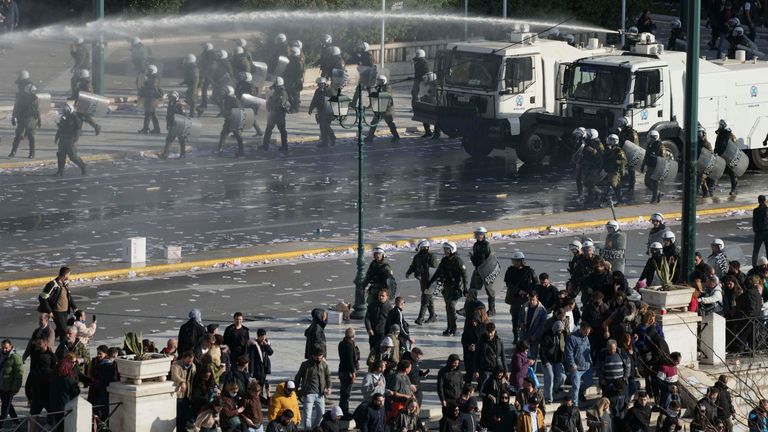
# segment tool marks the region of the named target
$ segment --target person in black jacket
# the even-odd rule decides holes
[[[766,203],[766,195],[758,195],[758,206],[753,210],[752,223],[752,229],[754,233],[752,259],[752,264],[754,268],[757,264],[757,260],[762,246],[765,246],[765,252],[768,256],[768,206]]]
[[[342,411],[345,418],[351,418],[351,413],[349,410],[349,399],[351,395],[352,387],[356,379],[356,374],[359,369],[360,352],[355,342],[355,329],[350,327],[346,329],[345,336],[338,346],[339,360],[338,374],[340,382],[340,396],[339,406]]]
[[[46,313],[50,314],[56,324],[55,335],[59,338],[60,342],[64,342],[66,335],[65,336],[66,324],[70,311],[76,312],[78,309],[72,299],[70,291],[67,284],[71,272],[69,268],[65,266],[60,268],[58,276],[46,284],[42,293],[38,296],[39,304],[38,311],[42,313]]]
[[[233,316],[234,323],[228,326],[225,330],[223,337],[223,343],[229,348],[230,354],[230,358],[234,359],[238,359],[242,356],[247,354],[247,346],[250,339],[249,333],[249,329],[243,325],[244,317],[241,312],[236,312]],[[247,386],[242,390],[247,392]]]
[[[492,413],[493,416],[492,423],[488,428],[489,431],[494,432],[501,432],[514,431],[516,427],[516,423],[518,415],[516,411],[512,409],[512,405],[510,405],[510,393],[505,390],[500,393],[499,400],[494,407]]]
[[[192,350],[197,344],[201,337],[205,334],[206,330],[202,323],[201,311],[197,308],[190,310],[188,315],[189,319],[186,323],[182,325],[179,331],[178,338],[177,352],[182,353]]]
[[[652,407],[648,403],[648,394],[644,391],[639,391],[633,406],[628,411],[625,418],[625,423],[629,432],[648,432],[652,429],[650,424]],[[617,424],[615,420],[613,424]]]
[[[496,327],[493,322],[488,322],[485,326],[486,333],[481,337],[480,342],[475,352],[477,372],[473,378],[477,379],[481,389],[485,380],[489,378],[494,370],[502,370],[505,374],[508,372],[503,343],[501,339],[497,334]]]
[[[451,336],[455,335],[457,328],[456,303],[467,291],[467,282],[466,267],[461,259],[457,254],[457,245],[452,242],[444,242],[443,247],[444,257],[441,259],[436,271],[430,279],[429,286],[431,287],[433,283],[438,282],[442,285],[442,295],[444,299],[446,307],[446,315],[447,327],[442,335]]]
[[[306,329],[304,334],[306,338],[305,351],[304,355],[305,359],[309,359],[317,348],[326,352],[326,337],[324,331],[324,329],[327,323],[327,313],[324,309],[318,308],[312,309],[311,316],[312,322],[308,328]]]
[[[551,311],[555,310],[555,307],[558,302],[558,295],[559,291],[557,286],[551,284],[548,273],[542,273],[538,275],[539,284],[534,288],[537,294],[541,303],[547,311]]]
[[[438,371],[437,380],[437,394],[444,409],[457,402],[455,401],[460,397],[464,383],[463,377],[460,368],[460,357],[456,354],[451,354],[448,358],[445,366]]]
[[[528,295],[535,290],[536,282],[536,273],[531,267],[525,264],[525,255],[521,252],[515,252],[512,256],[512,265],[505,271],[504,281],[507,288],[507,292],[505,298],[505,303],[510,305],[510,313],[512,317],[514,341],[516,344],[518,340],[518,331],[519,315],[522,305],[528,301]]]
[[[539,358],[542,363],[542,368],[544,371],[544,401],[547,403],[552,403],[554,394],[559,393],[565,381],[565,372],[563,364],[565,357],[564,348],[570,333],[568,328],[565,325],[565,311],[559,308],[553,315],[553,316],[545,321],[543,334],[539,351]]]
[[[261,328],[257,330],[257,339],[249,341],[248,354],[250,359],[249,368],[253,377],[264,386],[262,394],[269,398],[269,384],[268,377],[271,373],[271,362],[270,357],[274,352],[268,339],[266,330]]]
[[[716,417],[722,421],[725,427],[725,432],[733,432],[733,424],[732,419],[735,420],[735,409],[733,405],[731,395],[728,386],[728,377],[725,375],[720,375],[717,382],[713,385],[719,390],[718,397],[716,404],[717,408],[717,412]]]
[[[367,309],[365,317],[365,326],[369,336],[369,347],[371,351],[378,350],[382,339],[386,336],[387,330],[386,326],[389,313],[391,308],[387,303],[389,295],[387,290],[385,289],[378,292],[378,300],[370,304]]]
[[[407,278],[412,274],[420,282],[421,296],[420,300],[421,305],[417,319],[414,321],[418,326],[425,322],[431,323],[436,321],[432,292],[429,288],[430,273],[429,269],[437,267],[437,261],[434,255],[429,251],[430,245],[429,240],[421,239],[417,246],[417,252],[414,256],[405,276]],[[426,320],[424,319],[427,312],[429,314]]]
[[[31,356],[30,371],[27,379],[30,392],[27,396],[30,402],[30,415],[36,415],[41,413],[43,409],[49,411],[49,402],[50,384],[54,369],[57,363],[55,355],[48,345],[48,339],[40,338],[37,342]]]
[[[462,421],[460,409],[454,402],[446,407],[445,411],[443,416],[439,422],[439,432],[462,432]]]
[[[391,329],[393,325],[397,325],[400,330],[397,336],[400,343],[401,350],[406,350],[409,343],[413,345],[414,341],[410,334],[409,325],[404,316],[403,309],[405,306],[405,301],[403,297],[397,297],[394,303],[394,307],[389,311],[387,321],[386,328]]]
[[[384,406],[384,396],[380,394],[375,394],[370,404],[361,405],[358,409],[362,411],[360,415],[356,415],[356,423],[361,432],[386,432],[386,422],[385,424],[386,412]]]
[[[574,404],[570,395],[566,395],[565,399],[555,412],[552,419],[551,428],[551,432],[583,432],[583,428],[580,411]]]

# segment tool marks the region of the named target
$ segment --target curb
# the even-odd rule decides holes
[[[74,274],[72,279],[125,278],[164,274],[183,271],[190,271],[200,268],[213,268],[283,259],[296,259],[304,256],[346,252],[357,248],[356,243],[338,246],[281,252],[209,259],[177,263],[153,265],[144,267],[123,268],[111,270],[96,271]],[[48,282],[50,277],[33,278],[4,281],[0,281],[0,290],[7,290],[12,287],[23,288],[37,287]],[[697,216],[708,216],[727,215],[728,213],[754,209],[754,204],[738,206],[707,209],[697,212]],[[507,236],[535,231],[542,231],[551,229],[553,225],[540,225],[506,230],[490,231],[488,235]],[[602,227],[607,219],[601,219],[556,225],[557,227],[573,230]],[[431,241],[455,241],[470,240],[474,237],[472,232],[445,236],[434,236],[427,239]],[[405,248],[419,241],[419,237],[399,240],[392,242],[397,248]],[[619,218],[617,222],[633,222],[644,215]],[[681,212],[665,214],[666,219],[678,218],[682,216]],[[367,252],[378,244],[365,243],[364,248]],[[435,229],[447,228],[449,226],[429,227]]]

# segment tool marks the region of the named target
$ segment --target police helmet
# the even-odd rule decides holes
[[[576,138],[583,138],[586,136],[587,132],[585,128],[583,127],[579,127],[575,129],[574,129],[572,133],[572,136]]]
[[[318,86],[327,84],[327,81],[325,77],[319,77],[316,79],[316,83]]]
[[[735,27],[732,33],[732,35],[736,37],[743,36],[744,34],[744,30],[742,27],[738,26],[739,27]]]
[[[228,54],[226,50],[219,50],[218,54],[218,58],[224,60],[228,58]]]
[[[680,29],[682,26],[680,19],[674,19],[671,23],[671,27],[674,29]]]
[[[171,92],[170,92],[168,97],[170,101],[171,100],[175,101],[179,99],[179,94],[177,91],[173,91]]]
[[[74,108],[71,103],[71,101],[67,101],[62,108],[62,113],[65,114],[69,114],[73,112]]]
[[[649,248],[651,251],[656,250],[663,250],[663,247],[661,243],[657,242],[654,242],[650,244]]]
[[[388,81],[387,77],[385,75],[381,74],[380,73],[377,77],[377,81],[379,85],[386,85]]]
[[[363,41],[361,41],[358,45],[357,47],[359,51],[366,52],[370,51],[370,47],[368,43]]]
[[[252,74],[248,72],[241,72],[239,77],[241,81],[247,82],[251,82],[253,78]]]
[[[447,249],[452,254],[456,252],[457,250],[457,245],[453,242],[445,242],[442,244],[442,248],[445,250]]]
[[[386,347],[391,348],[394,346],[393,341],[391,337],[385,337],[382,341],[380,345],[382,346],[380,347]]]
[[[275,36],[275,43],[285,43],[287,40],[286,34],[280,33]]]
[[[654,141],[659,140],[660,136],[659,132],[656,130],[651,130],[648,134],[649,139],[653,140]]]
[[[323,43],[328,44],[332,43],[333,40],[331,35],[327,34],[326,34],[322,36]]]
[[[427,250],[430,246],[430,242],[426,239],[421,239],[417,244],[416,251],[423,249],[421,248],[427,248]]]
[[[662,234],[662,239],[671,241],[673,244],[676,240],[676,237],[674,233],[672,231],[668,230]]]
[[[481,227],[476,227],[473,232],[475,233],[473,234],[487,234],[487,230],[485,227],[479,226]]]
[[[651,215],[650,220],[651,222],[656,221],[660,222],[664,222],[664,219],[663,214],[656,212]]]
[[[209,51],[214,49],[213,44],[209,42],[206,42],[202,44],[202,47],[204,51]]]
[[[134,37],[130,39],[131,46],[135,46],[141,43],[141,39],[138,37]]]
[[[239,46],[237,46],[234,51],[235,55],[243,55],[245,52],[243,47]]]
[[[625,116],[623,117],[618,118],[617,122],[617,126],[621,127],[625,127],[629,125],[630,123],[630,121],[628,117]]]
[[[618,135],[614,134],[610,134],[607,138],[607,143],[609,146],[618,145],[619,143],[619,139]]]
[[[379,246],[372,248],[372,253],[373,255],[380,254],[383,256],[385,255],[385,251],[384,251],[383,247]]]
[[[148,65],[146,71],[146,75],[150,76],[155,75],[158,73],[158,70],[157,66],[153,65]]]
[[[189,54],[185,57],[184,62],[184,63],[189,64],[196,63],[196,56],[193,54]]]
[[[296,47],[292,47],[290,51],[291,51],[291,56],[295,56],[296,57],[300,56],[301,52],[300,48]]]
[[[281,77],[276,77],[273,84],[274,87],[283,87],[284,85],[284,79]]]
[[[422,78],[423,81],[429,83],[435,82],[437,80],[437,76],[436,73],[432,72],[431,72],[424,74]]]
[[[333,46],[332,49],[332,55],[335,56],[339,56],[341,55],[341,51],[339,47],[337,46]]]
[[[628,28],[627,33],[632,34],[636,34],[640,32],[636,26],[632,26]]]
[[[732,28],[739,27],[740,25],[740,21],[739,19],[734,17],[728,20],[727,25]]]
[[[415,52],[415,54],[414,59],[425,58],[426,56],[426,54],[424,50],[422,49],[417,49]]]
[[[569,243],[569,249],[574,250],[581,250],[582,246],[582,243],[578,240],[574,240]]]
[[[26,70],[21,70],[18,74],[18,80],[26,80],[30,79],[30,75],[28,71]]]
[[[240,38],[234,41],[237,47],[243,47],[243,48],[247,46],[247,42],[246,39],[242,38]]]
[[[87,69],[82,69],[81,71],[80,69],[79,77],[84,79],[86,78],[90,78],[90,71]]]
[[[521,261],[525,259],[525,256],[523,252],[521,251],[517,251],[513,253],[511,259],[513,260],[517,260]]]
[[[616,220],[612,220],[608,222],[605,224],[606,228],[609,232],[614,232],[618,230],[620,226],[618,222]]]
[[[588,129],[587,132],[587,137],[590,139],[594,140],[599,139],[599,132],[595,129]]]
[[[723,240],[722,240],[718,238],[712,241],[711,244],[712,247],[719,247],[717,248],[721,251],[723,250],[725,245]]]
[[[588,241],[583,242],[582,246],[582,250],[593,249],[594,249],[594,243],[590,240],[586,240]]]
[[[303,42],[300,40],[292,40],[289,45],[292,47],[295,47],[301,49],[303,48]]]

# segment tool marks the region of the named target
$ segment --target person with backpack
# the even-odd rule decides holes
[[[46,284],[42,292],[38,297],[39,303],[38,312],[50,314],[53,319],[56,326],[55,330],[55,334],[61,342],[65,342],[67,323],[70,311],[75,312],[79,310],[72,299],[68,283],[71,271],[69,267],[64,266],[60,268],[58,276]]]

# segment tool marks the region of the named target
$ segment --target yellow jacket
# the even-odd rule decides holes
[[[286,409],[290,409],[294,415],[292,422],[297,425],[301,424],[301,416],[299,408],[297,393],[295,391],[288,395],[285,388],[285,382],[284,382],[277,385],[276,390],[270,399],[268,410],[268,415],[269,421],[275,420]]]
[[[516,432],[532,432],[532,417],[531,413],[523,412],[518,416],[516,426]],[[541,410],[537,408],[536,415],[537,419],[538,431],[540,432],[544,432],[545,428],[545,423],[544,416]]]

